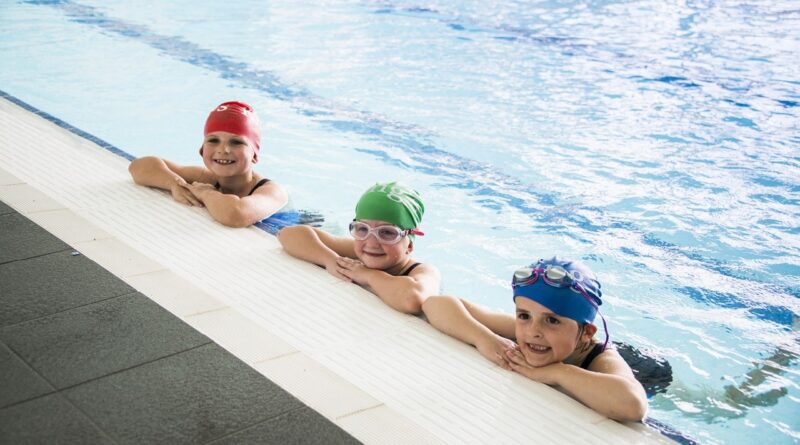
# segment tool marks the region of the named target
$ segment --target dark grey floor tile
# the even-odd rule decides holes
[[[162,443],[166,444],[189,443],[202,443],[227,435],[281,414],[303,406],[298,400],[214,343],[65,390],[65,395],[78,406],[104,431],[120,443]]]
[[[0,444],[98,444],[113,443],[85,416],[58,393],[42,397],[6,408],[0,410]]]
[[[315,411],[307,407],[284,414],[261,423],[255,426],[215,441],[210,442],[214,445],[261,444],[300,445],[309,445],[318,444],[323,445],[360,444],[357,440]]]
[[[0,214],[0,263],[29,258],[62,250],[68,249],[69,246],[20,214],[16,213]]]
[[[11,207],[4,203],[5,202],[0,201],[0,215],[8,213],[15,213],[15,211]]]
[[[72,255],[71,249],[29,259],[0,264],[0,305],[4,306],[0,314],[0,326],[5,326],[52,314],[105,299],[133,292],[132,288],[83,255]]]
[[[53,391],[52,386],[43,379],[25,363],[4,344],[0,341],[0,408],[43,395]]]
[[[134,293],[0,329],[0,339],[4,342],[37,372],[59,389],[122,370],[204,344],[210,340],[141,294]]]

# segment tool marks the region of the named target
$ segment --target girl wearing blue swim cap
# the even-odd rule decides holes
[[[465,300],[447,296],[432,296],[423,305],[423,310],[432,325],[443,332],[476,347],[482,355],[506,369],[515,371],[533,380],[556,387],[603,415],[619,421],[641,421],[647,412],[647,399],[644,389],[634,376],[630,367],[613,348],[607,348],[608,334],[602,343],[594,338],[597,328],[593,322],[601,302],[600,284],[592,272],[582,263],[555,257],[548,260],[540,260],[516,271],[512,279],[512,286],[517,315],[494,312]]]

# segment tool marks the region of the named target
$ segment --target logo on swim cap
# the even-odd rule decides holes
[[[356,220],[376,220],[388,222],[406,230],[418,228],[424,213],[424,205],[420,196],[415,190],[403,184],[394,182],[377,183],[366,191],[359,200],[356,206]]]
[[[210,113],[207,119],[204,130],[204,136],[217,131],[223,131],[244,137],[258,152],[260,148],[260,122],[252,107],[245,103],[236,101],[229,101],[221,104]]]

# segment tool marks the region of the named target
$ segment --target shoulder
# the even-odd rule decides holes
[[[441,276],[439,270],[433,265],[429,263],[415,263],[417,264],[406,276],[414,279],[418,281],[426,281],[438,284],[441,280]]]
[[[259,196],[275,198],[282,199],[288,199],[288,194],[283,186],[276,182],[266,178],[262,178],[260,181],[267,180],[263,184],[257,187],[253,192],[251,196]]]
[[[624,376],[633,378],[633,374],[630,367],[615,348],[611,347],[607,347],[604,351],[597,355],[588,368],[591,371]]]

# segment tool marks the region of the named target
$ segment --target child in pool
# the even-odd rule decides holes
[[[515,272],[512,282],[513,294],[516,307],[516,316],[487,310],[468,301],[446,296],[431,296],[423,305],[424,312],[431,324],[445,333],[473,345],[488,359],[507,369],[515,371],[531,379],[560,388],[569,395],[607,417],[622,421],[641,421],[647,412],[647,399],[643,387],[635,378],[629,366],[613,348],[606,349],[608,338],[606,330],[606,343],[601,343],[594,338],[597,328],[593,323],[601,301],[600,284],[590,270],[581,262],[555,258],[540,261]]]
[[[439,291],[440,273],[433,265],[417,262],[411,257],[414,247],[415,235],[424,235],[418,228],[424,212],[423,202],[416,191],[400,183],[390,182],[376,184],[363,194],[356,205],[355,218],[350,224],[350,233],[354,239],[333,236],[323,230],[302,225],[283,228],[278,234],[278,238],[284,248],[290,255],[323,267],[332,275],[368,288],[389,306],[404,313],[417,314],[426,298]]]
[[[246,227],[268,217],[282,208],[288,202],[288,195],[280,185],[254,172],[252,166],[258,162],[260,143],[260,126],[258,118],[251,106],[241,102],[232,101],[223,103],[209,113],[204,130],[204,138],[200,151],[205,167],[179,165],[167,160],[152,156],[143,157],[130,162],[129,171],[136,184],[154,187],[170,191],[176,201],[190,206],[205,207],[216,221],[231,227]]]

